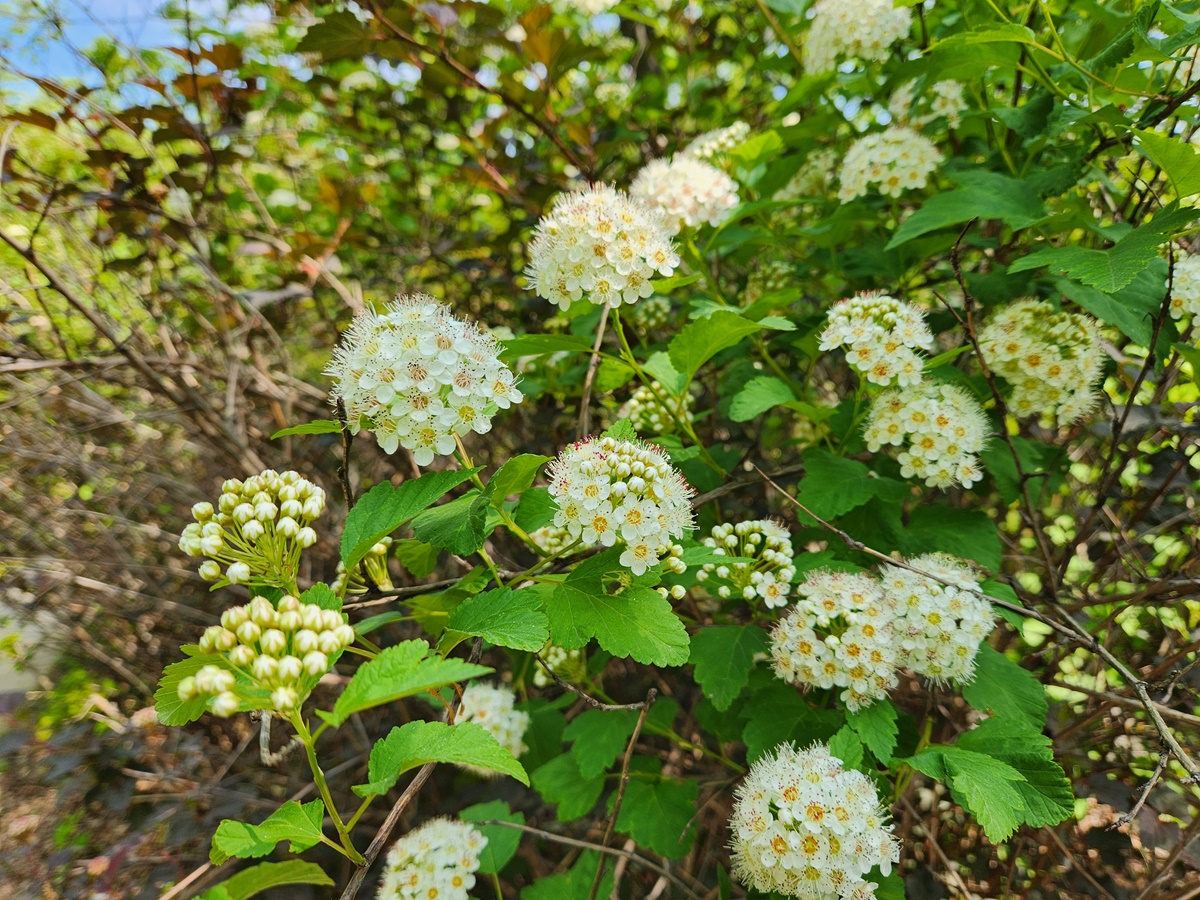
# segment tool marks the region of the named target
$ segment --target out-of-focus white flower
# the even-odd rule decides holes
[[[382,315],[371,311],[358,316],[344,336],[326,373],[335,380],[331,398],[343,401],[352,433],[365,426],[373,431],[380,446],[391,454],[401,445],[412,452],[417,465],[429,465],[436,454],[449,455],[457,448],[455,438],[473,431],[481,435],[490,431],[492,415],[524,399],[509,368],[499,360],[500,347],[493,338],[426,295],[418,294],[397,298]]]
[[[791,201],[807,198],[823,198],[832,184],[838,168],[839,157],[835,150],[829,149],[819,149],[809,154],[797,171],[787,183],[774,194],[773,199],[780,201]]]
[[[578,299],[616,308],[623,304],[633,304],[652,295],[651,279],[656,275],[670,277],[680,262],[671,240],[671,232],[662,214],[610,187],[599,183],[583,190],[560,195],[538,225],[536,236],[529,249],[530,261],[526,274],[537,294],[566,310]]]
[[[1200,256],[1179,252],[1176,258],[1173,274],[1170,314],[1174,319],[1179,320],[1188,317],[1194,318],[1200,316]]]
[[[680,396],[674,396],[656,380],[649,386],[639,385],[632,397],[618,410],[618,418],[629,420],[635,431],[656,436],[672,435],[676,430],[676,420],[691,424],[694,400],[689,391]]]
[[[894,380],[901,385],[914,385],[920,381],[925,359],[914,350],[932,350],[934,340],[921,312],[912,305],[880,292],[865,292],[834,304],[827,317],[827,324],[821,335],[820,348],[823,352],[845,346],[847,362],[864,375],[872,383],[887,387]]]
[[[898,197],[903,191],[925,187],[930,175],[943,160],[942,154],[930,140],[907,126],[894,125],[881,132],[865,135],[854,142],[846,153],[839,171],[840,187],[838,197],[843,203],[868,193],[873,185],[883,196]]]
[[[877,865],[885,876],[899,859],[899,842],[891,833],[886,812],[871,781],[860,771],[842,768],[842,761],[832,756],[826,744],[817,743],[802,751],[786,743],[755,762],[736,792],[731,821],[733,874],[741,883],[756,890],[815,900],[868,900],[875,897],[874,887],[862,878]]]
[[[462,705],[455,723],[473,723],[487,730],[506,751],[519,758],[528,748],[522,740],[530,722],[530,714],[514,708],[515,696],[512,690],[505,686],[482,683],[473,683],[463,690]],[[488,778],[497,776],[494,771],[474,766],[464,766],[467,770]]]
[[[594,94],[596,101],[622,110],[627,106],[632,95],[632,87],[627,82],[605,82],[596,86]]]
[[[681,151],[680,156],[703,161],[710,161],[727,154],[745,141],[750,134],[750,127],[746,122],[739,121],[723,128],[711,130],[700,135]]]
[[[1048,304],[1032,299],[1022,299],[1005,307],[991,319],[979,335],[979,350],[989,368],[1013,386],[1009,407],[1014,414],[1023,417],[1038,415],[1048,422],[1056,418],[1059,423],[1068,424],[1089,413],[1097,401],[1096,386],[1101,374],[1103,361],[1097,321],[1087,315],[1062,311],[1054,312]]]
[[[587,676],[587,661],[584,649],[580,648],[568,650],[551,642],[543,648],[540,655],[546,665],[556,676],[570,683],[578,683]],[[532,680],[537,687],[548,687],[553,680],[539,664],[534,670]]]
[[[488,841],[484,835],[469,824],[445,818],[436,818],[396,840],[386,858],[377,900],[468,900],[468,892],[475,884],[480,856]]]
[[[721,224],[738,202],[737,186],[726,173],[704,162],[688,157],[676,157],[673,161],[654,160],[640,171],[630,187],[630,196],[663,213],[671,234],[676,234],[682,227],[694,227],[706,223],[712,226]]]
[[[790,263],[777,260],[755,269],[749,273],[746,286],[739,296],[740,305],[745,306],[755,302],[766,294],[773,293],[784,290],[796,282],[796,268]]]
[[[884,61],[888,56],[892,45],[904,38],[911,28],[912,12],[908,7],[894,8],[892,0],[817,0],[813,7],[814,13],[811,27],[804,45],[804,66],[809,73],[817,74],[834,70],[839,58],[856,58],[866,61]]]
[[[709,591],[724,599],[736,597],[756,602],[761,599],[770,610],[787,605],[795,570],[793,563],[794,553],[789,532],[778,522],[769,518],[715,526],[702,543],[721,556],[749,558],[753,562],[733,562],[728,564],[706,563],[696,577]]]
[[[918,95],[916,80],[903,84],[893,92],[888,104],[888,109],[895,123],[920,128],[940,118],[945,118],[952,129],[958,126],[961,113],[967,109],[963,84],[952,80],[938,81]]]
[[[661,295],[653,295],[633,307],[628,315],[628,322],[642,334],[652,332],[664,327],[670,321],[672,309],[670,302],[667,298]]]

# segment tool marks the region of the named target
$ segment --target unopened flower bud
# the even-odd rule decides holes
[[[307,526],[300,529],[295,536],[295,541],[302,549],[306,549],[314,545],[317,541],[317,534],[313,528]]]
[[[225,493],[220,496],[218,503],[218,508],[220,512],[227,515],[232,513],[236,508],[240,501],[239,495],[230,493]]]
[[[249,567],[246,563],[240,562],[235,562],[229,566],[226,572],[226,576],[231,584],[244,584],[249,583],[251,576],[251,572]]]
[[[348,624],[342,624],[332,631],[342,648],[350,646],[356,638],[354,628]]]
[[[311,676],[315,677],[319,677],[323,675],[328,671],[329,665],[329,658],[323,653],[315,650],[305,654],[302,661],[304,670]]]
[[[293,498],[289,500],[283,500],[280,505],[280,511],[283,516],[298,519],[302,517],[303,513],[303,504]]]
[[[278,680],[288,682],[293,682],[299,679],[303,672],[303,666],[301,660],[295,656],[289,655],[279,660],[277,675]]]
[[[265,528],[258,520],[252,519],[242,526],[242,534],[246,541],[250,543],[256,543],[265,533]]]
[[[225,545],[222,535],[209,535],[200,539],[199,545],[202,553],[207,556],[215,556],[221,553]]]
[[[199,574],[206,582],[215,582],[221,578],[222,572],[219,564],[213,559],[203,561],[199,568]]]
[[[254,518],[265,524],[273,522],[278,512],[276,505],[269,502],[263,502],[255,505],[254,510]]]
[[[256,644],[262,634],[262,629],[254,621],[245,621],[237,630],[237,637],[244,645],[252,645]]]
[[[272,691],[271,696],[272,703],[276,710],[283,712],[293,711],[299,704],[299,695],[295,688],[288,686],[282,686]]]
[[[251,672],[256,679],[263,682],[270,682],[274,681],[278,672],[279,663],[273,656],[260,655],[256,657],[251,666]]]
[[[239,644],[229,651],[228,656],[231,663],[236,666],[243,669],[250,667],[258,655],[254,648],[244,644]]]
[[[331,656],[340,652],[344,648],[334,631],[321,631],[318,636],[318,649],[327,655]]]
[[[687,592],[686,588],[681,585],[674,585],[671,589],[671,595],[674,600],[682,600]]]
[[[204,523],[213,517],[214,513],[214,509],[212,504],[207,502],[200,502],[193,505],[191,510],[194,518],[199,522]]]
[[[237,712],[240,704],[236,695],[230,691],[226,691],[214,697],[210,704],[210,708],[213,714],[222,718],[228,718]]]
[[[278,615],[274,607],[269,600],[260,596],[252,600],[248,610],[250,619],[263,629],[272,628],[277,624]]]
[[[322,620],[322,614],[323,610],[315,604],[302,604],[301,614],[302,624],[304,628],[316,631],[323,629]]]
[[[293,648],[295,652],[302,654],[306,654],[316,649],[318,645],[318,636],[316,632],[306,628],[295,633],[293,637]]]
[[[299,612],[294,610],[290,610],[279,614],[279,628],[285,632],[293,632],[297,630],[301,627],[301,617]]]
[[[254,509],[250,504],[244,503],[239,503],[234,509],[231,514],[232,518],[238,523],[243,525],[254,517]]]
[[[247,611],[242,605],[228,609],[221,615],[221,625],[225,628],[236,632],[240,625],[248,619]]]
[[[273,628],[263,632],[259,643],[261,652],[273,656],[278,657],[286,652],[287,643],[287,639],[285,635],[282,631]]]
[[[180,681],[177,688],[178,697],[181,701],[186,702],[197,696],[198,690],[195,677],[191,676],[187,676]]]
[[[223,482],[222,487],[223,492],[236,494],[241,492],[243,488],[243,483],[237,479],[228,479]]]
[[[276,523],[276,531],[285,537],[292,538],[296,536],[300,529],[299,524],[292,518],[284,516]]]

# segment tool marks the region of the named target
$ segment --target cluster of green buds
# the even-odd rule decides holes
[[[185,702],[199,696],[210,697],[209,708],[216,716],[227,717],[238,711],[244,700],[253,708],[264,708],[263,695],[269,696],[269,708],[285,714],[297,709],[338,656],[355,641],[355,632],[341,612],[301,601],[287,594],[275,606],[264,597],[257,597],[248,605],[231,608],[222,615],[221,624],[208,627],[198,643],[201,653],[222,655],[229,668],[213,665],[203,666],[195,675],[181,680],[177,695]]]
[[[374,586],[381,590],[388,591],[394,588],[388,568],[388,556],[394,540],[390,537],[384,537],[370,548],[362,562]],[[357,565],[353,572],[348,573],[343,562],[339,561],[337,566],[336,575],[330,586],[337,595],[342,596],[346,593],[365,593],[370,587],[364,578],[361,570]]]
[[[780,261],[773,261],[760,268],[756,269],[749,274],[746,285],[739,298],[741,305],[747,305],[757,301],[765,295],[785,290],[796,283],[796,272],[791,264]]]
[[[718,524],[702,543],[713,550],[714,555],[747,559],[751,562],[706,563],[696,578],[722,599],[737,597],[756,602],[761,598],[769,609],[786,606],[791,590],[791,581],[795,576],[794,555],[790,533],[778,522],[769,519],[741,521],[735,525]]]
[[[636,432],[662,436],[673,434],[677,429],[677,422],[692,423],[694,400],[690,392],[686,391],[681,396],[675,396],[657,381],[653,381],[651,386],[639,385],[632,396],[618,411],[619,419],[628,419]]]
[[[577,684],[583,682],[587,675],[587,658],[583,648],[569,650],[549,642],[539,654],[545,664],[553,674],[564,681]],[[551,684],[552,679],[541,665],[537,665],[534,670],[532,680],[535,685],[544,688]]]
[[[179,543],[180,549],[191,557],[208,557],[198,570],[204,579],[218,584],[266,585],[295,590],[300,552],[316,543],[317,535],[311,524],[325,509],[325,492],[293,471],[278,472],[267,470],[246,480],[230,479],[224,482],[217,506],[204,502],[195,504],[191,510],[196,521],[185,527]]]

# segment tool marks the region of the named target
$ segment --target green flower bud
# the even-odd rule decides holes
[[[301,660],[295,656],[290,655],[280,658],[276,677],[279,681],[286,682],[293,682],[298,680],[302,675],[304,670]]]
[[[318,651],[313,651],[305,654],[302,662],[304,670],[311,676],[315,677],[319,677],[325,674],[329,668],[329,659],[325,654]]]
[[[279,618],[279,628],[285,632],[294,632],[300,628],[302,623],[299,611],[288,611],[280,613]]]
[[[295,688],[288,686],[282,686],[272,691],[271,696],[272,703],[277,710],[281,712],[288,712],[294,710],[299,704],[299,695]]]
[[[221,624],[225,628],[235,632],[248,618],[245,608],[241,606],[229,608],[221,615]]]
[[[213,559],[203,561],[199,568],[199,574],[206,582],[215,582],[221,578],[222,572],[219,564]]]
[[[237,630],[237,637],[245,645],[251,646],[257,643],[262,634],[262,630],[254,621],[246,621]]]
[[[213,714],[222,718],[228,718],[237,712],[240,704],[236,695],[231,692],[227,691],[220,694],[213,699],[210,704],[210,708]]]
[[[251,666],[251,672],[256,679],[262,682],[269,683],[274,681],[278,673],[278,662],[273,656],[259,655],[253,662]]]
[[[200,502],[193,505],[191,510],[194,517],[197,521],[202,523],[206,522],[214,516],[214,509],[211,503],[205,502]]]
[[[254,648],[243,644],[239,644],[230,650],[228,656],[231,663],[236,666],[243,669],[250,667],[253,662],[258,655]]]
[[[295,633],[293,637],[293,648],[295,652],[302,654],[306,654],[318,648],[318,634],[314,631],[306,628]]]
[[[287,648],[287,639],[285,634],[281,631],[274,628],[264,631],[259,642],[260,649],[262,653],[270,656],[279,657],[285,653]]]
[[[197,696],[198,690],[196,680],[193,676],[187,676],[181,680],[177,688],[178,697],[181,701],[186,702]]]

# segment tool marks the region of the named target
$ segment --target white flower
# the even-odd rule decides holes
[[[590,18],[607,12],[618,4],[619,0],[557,0],[557,5],[565,11],[574,11]]]
[[[729,126],[705,132],[696,138],[680,152],[680,156],[703,161],[707,161],[726,155],[746,140],[750,132],[750,127],[746,122],[738,121]]]
[[[639,385],[630,399],[618,410],[618,418],[628,420],[635,431],[660,436],[673,434],[676,430],[676,420],[691,424],[694,399],[689,391],[680,396],[674,396],[656,380],[649,386]],[[667,403],[659,402],[660,395]]]
[[[625,82],[614,82],[602,83],[596,86],[594,93],[595,99],[600,103],[623,109],[628,105],[632,92],[632,86]]]
[[[694,526],[690,498],[693,492],[680,473],[672,467],[664,451],[654,445],[617,440],[608,436],[581,441],[565,449],[549,466],[550,493],[558,508],[553,523],[568,530],[572,537],[610,547],[621,541],[627,548],[620,561],[638,576],[665,557],[669,568],[680,574],[685,568],[679,558],[681,550],[672,542]]]
[[[735,562],[719,567],[714,563],[706,563],[697,577],[709,591],[723,597],[720,588],[728,586],[729,594],[756,601],[762,599],[769,610],[787,605],[795,572],[790,532],[775,520],[762,519],[715,526],[702,543],[721,556],[749,558],[753,562]]]
[[[870,779],[858,770],[845,769],[825,744],[817,743],[802,751],[786,743],[755,762],[735,793],[734,811],[730,820],[733,874],[741,883],[758,891],[819,900],[866,900],[875,896],[873,888],[863,882],[863,876],[877,866],[885,876],[899,859],[899,843],[886,822],[887,814]]]
[[[920,381],[925,359],[914,350],[932,350],[934,340],[921,312],[912,305],[878,292],[866,292],[839,302],[828,312],[827,324],[821,335],[820,350],[827,351],[842,347],[847,349],[846,360],[872,383],[885,386],[895,381],[901,385],[914,385]]]
[[[920,477],[928,486],[945,488],[957,483],[969,488],[983,477],[977,456],[986,443],[988,425],[986,417],[976,400],[963,388],[957,385],[926,382],[910,388],[888,390],[875,400],[868,415],[864,435],[868,448],[875,453],[884,445],[904,447],[898,455],[903,477]]]
[[[352,433],[364,427],[373,431],[380,446],[391,454],[401,445],[412,452],[418,465],[430,465],[435,455],[450,455],[456,448],[455,438],[471,432],[488,433],[494,413],[524,399],[510,369],[498,359],[500,349],[494,338],[462,319],[427,295],[417,294],[398,298],[381,314],[370,311],[357,317],[340,344],[326,373],[335,380],[331,398],[343,401]]]
[[[654,160],[640,171],[630,187],[630,196],[663,213],[670,234],[675,234],[683,227],[694,227],[706,223],[712,226],[718,226],[738,203],[737,186],[727,174],[703,161],[681,155],[672,161]]]
[[[487,838],[470,824],[446,818],[436,818],[395,841],[386,858],[377,900],[468,900],[468,892],[475,884],[480,856],[487,843]]]
[[[1173,272],[1172,291],[1170,306],[1170,313],[1174,319],[1179,320],[1185,317],[1200,318],[1200,256],[1180,252],[1177,256]]]
[[[1102,356],[1098,324],[1090,316],[1062,311],[1056,313],[1048,304],[1024,298],[1007,306],[995,315],[979,335],[980,352],[988,367],[1013,387],[1009,407],[1019,417],[1038,415],[1048,422],[1056,418],[1061,424],[1068,424],[1089,412],[1097,401],[1096,386],[1101,374]]]
[[[894,8],[892,0],[817,0],[813,7],[814,14],[811,27],[804,45],[804,67],[810,74],[818,74],[835,70],[839,57],[861,59],[865,61],[882,61],[887,59],[891,46],[908,35],[913,15],[908,7]]]
[[[960,115],[967,107],[963,94],[965,89],[961,83],[951,80],[938,81],[919,95],[917,93],[917,82],[913,80],[905,83],[894,91],[888,103],[888,109],[895,123],[919,128],[941,118],[945,118],[950,127],[958,127]]]
[[[507,750],[515,757],[521,756],[527,749],[523,737],[530,721],[529,713],[514,709],[515,696],[511,688],[483,683],[473,683],[463,690],[462,705],[455,723],[473,723],[487,730],[503,748]],[[496,777],[495,771],[473,766],[463,766],[468,770],[485,777]]]
[[[538,225],[536,236],[529,249],[530,260],[526,274],[537,294],[566,310],[576,301],[583,299],[614,308],[652,296],[651,278],[671,276],[680,261],[671,241],[667,223],[660,213],[606,185],[598,184],[583,190],[560,195]]]
[[[529,534],[530,539],[543,551],[548,555],[554,555],[563,551],[573,544],[575,540],[566,528],[552,524],[537,529]]]
[[[634,306],[628,315],[628,322],[636,328],[639,333],[644,334],[657,330],[667,325],[670,320],[672,310],[669,299],[660,295],[653,295]]]
[[[808,155],[801,166],[787,183],[775,193],[773,199],[780,201],[792,201],[803,199],[824,197],[828,188],[832,185],[838,166],[838,155],[833,149],[817,149]]]
[[[838,176],[841,185],[838,194],[840,201],[846,202],[867,194],[874,185],[883,196],[897,197],[905,190],[924,187],[929,176],[943,160],[943,156],[930,140],[907,126],[894,125],[884,131],[865,135],[852,144],[843,159]]]

